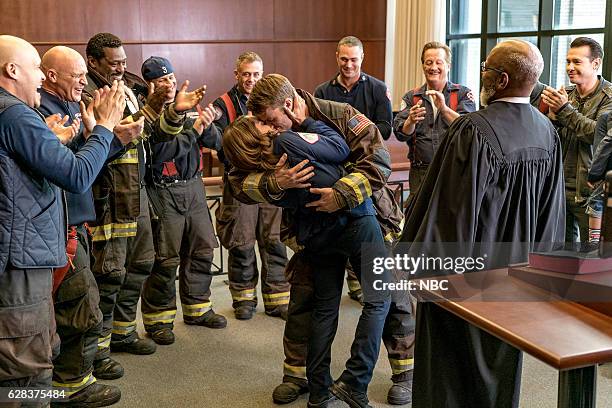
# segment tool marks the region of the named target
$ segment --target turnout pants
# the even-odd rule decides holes
[[[93,364],[102,327],[102,313],[99,307],[99,294],[97,285],[90,266],[89,236],[84,226],[78,226],[77,231],[77,248],[72,266],[60,284],[55,295],[55,317],[57,324],[57,332],[61,341],[60,354],[53,360],[53,386],[64,391],[67,397],[85,388],[97,380],[92,374]]]
[[[140,214],[137,220],[137,231],[136,236],[128,237],[115,237],[106,241],[94,242],[92,246],[92,255],[95,260],[93,268],[100,294],[100,307],[103,317],[103,324],[101,334],[98,340],[98,349],[95,360],[106,358],[110,355],[110,343],[131,343],[137,338],[136,327],[136,313],[143,283],[151,271],[154,261],[154,253],[148,200],[144,187],[140,191]]]
[[[163,328],[172,328],[176,315],[176,290],[175,281],[177,266],[179,270],[179,288],[184,320],[196,320],[211,309],[210,294],[210,287],[212,279],[211,270],[214,248],[218,247],[206,199],[204,186],[201,178],[197,177],[188,181],[165,185],[156,185],[148,188],[154,210],[158,217],[154,225],[153,239],[156,251],[155,263],[151,274],[144,283],[141,306],[144,324],[147,331],[152,333]]]
[[[9,265],[4,272],[0,273],[0,387],[50,387],[52,375],[52,350],[60,344],[56,336],[55,322],[51,295],[52,287],[52,272],[50,268],[32,269],[17,269]],[[20,405],[24,407],[46,407],[49,402],[28,402]]]
[[[256,287],[259,275],[257,267],[255,251],[255,241],[258,245],[262,266],[261,275],[262,285],[261,289],[265,310],[270,311],[277,307],[289,304],[289,294],[290,286],[286,279],[284,271],[287,261],[286,247],[280,240],[280,228],[282,209],[266,203],[250,205],[243,204],[233,198],[230,185],[226,182],[224,186],[222,202],[216,213],[217,232],[223,247],[229,251],[228,264],[228,272],[230,291],[232,296],[234,308],[243,305],[257,305]]]
[[[287,322],[284,331],[283,342],[285,358],[283,368],[283,381],[294,382],[303,382],[306,378],[306,361],[311,322],[311,315],[313,308],[313,268],[306,260],[303,253],[297,253],[290,260],[287,266],[287,275],[291,285],[291,291]],[[407,380],[409,373],[413,368],[413,362],[415,327],[412,305],[409,294],[403,291],[392,291],[390,307],[384,325],[382,339],[385,346],[392,371],[392,382],[399,382]]]

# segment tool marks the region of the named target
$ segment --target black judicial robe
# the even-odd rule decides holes
[[[527,261],[528,253],[536,242],[545,244],[536,249],[550,249],[553,242],[564,242],[565,205],[561,150],[558,136],[549,120],[529,104],[492,102],[486,109],[456,119],[446,134],[417,195],[410,203],[401,240],[405,243],[420,242],[425,246],[418,251],[443,256],[442,243],[457,243],[463,256],[473,255],[476,245],[481,245],[480,253],[496,254],[490,268]],[[419,303],[417,311],[415,362],[412,408],[494,408],[517,407],[520,383],[521,355],[519,351],[432,303]],[[511,251],[498,252],[496,242],[506,242]]]

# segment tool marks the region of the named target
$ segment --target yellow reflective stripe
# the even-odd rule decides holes
[[[55,381],[52,381],[52,386],[55,388],[60,388],[60,391],[64,391],[64,394],[67,396],[71,395],[79,391],[96,382],[96,378],[90,373],[80,381],[73,383],[63,383]]]
[[[287,298],[283,299],[274,301],[268,301],[264,300],[264,305],[269,306],[285,305],[289,304],[289,298]]]
[[[108,240],[114,238],[123,237],[127,237],[136,236],[137,229],[137,225],[136,221],[131,223],[112,223],[94,227],[91,228],[92,237],[92,241],[96,242]]]
[[[110,347],[111,338],[111,334],[108,334],[110,335],[104,337],[100,337],[98,340],[98,349],[101,350],[105,349]]]
[[[113,321],[113,327],[112,332],[113,334],[126,335],[136,330],[136,321],[129,322]]]
[[[182,304],[183,311],[183,315],[192,317],[196,317],[201,316],[211,309],[212,302],[205,302],[205,303],[190,305]]]
[[[351,173],[344,177],[340,180],[349,186],[354,191],[358,201],[358,203],[362,203],[366,198],[371,196],[372,192],[371,186],[368,179],[364,175],[360,173]]]
[[[306,379],[306,367],[304,366],[293,366],[289,365],[286,363],[284,363],[283,372],[284,375],[292,376],[293,377]]]
[[[264,305],[270,306],[281,305],[285,305],[289,303],[289,300],[290,292],[279,292],[281,293],[269,294],[261,294],[263,295]]]
[[[261,193],[259,189],[260,182],[262,177],[263,177],[264,173],[254,173],[246,177],[243,183],[242,188],[245,193],[252,199],[258,202],[264,202],[266,201]]]
[[[156,313],[143,313],[142,318],[143,316],[143,321],[144,325],[152,325],[162,323],[171,323],[175,320],[176,314],[176,310],[172,310],[168,311],[164,311]]]
[[[230,289],[233,301],[252,301],[256,299],[256,296],[255,289],[238,290]]]
[[[262,294],[263,298],[269,298],[269,299],[281,297],[288,297],[290,294],[290,292],[281,292],[277,293],[267,294]]]
[[[389,358],[389,360],[393,374],[399,374],[406,371],[413,368],[414,360],[413,358],[407,359],[403,359],[401,360]]]
[[[347,285],[349,289],[349,291],[353,292],[361,289],[361,287],[358,280],[354,280],[350,279],[352,280],[347,280]]]
[[[393,242],[401,237],[404,227],[405,218],[402,218],[402,219],[399,226],[399,232],[389,231],[391,232],[387,233],[384,239],[387,242]]]
[[[183,127],[182,125],[178,126],[174,126],[167,123],[165,116],[165,112],[161,114],[160,121],[160,128],[163,132],[171,135],[175,135],[180,133],[182,131]]]
[[[138,164],[138,152],[136,148],[134,148],[129,150],[120,157],[117,159],[109,163],[110,165],[121,164]]]

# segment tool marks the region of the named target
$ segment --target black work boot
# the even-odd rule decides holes
[[[175,343],[175,336],[171,328],[164,328],[151,333],[150,334],[152,339],[156,344],[163,345],[169,345]]]
[[[131,342],[127,343],[118,342],[116,343],[111,342],[110,348],[112,352],[126,352],[131,354],[140,355],[146,355],[153,354],[156,350],[156,346],[155,342],[149,339],[143,339],[137,336],[135,340]]]
[[[290,403],[296,400],[300,395],[308,392],[308,384],[306,380],[294,379],[295,382],[284,380],[284,382],[277,386],[274,390],[272,395],[273,401],[277,404],[285,404]]]
[[[250,305],[241,305],[236,307],[234,311],[236,319],[241,320],[250,320],[253,316],[255,312],[255,307]]]
[[[280,305],[268,310],[265,311],[265,314],[272,317],[279,317],[283,320],[285,321],[287,320],[288,312],[288,305]]]
[[[95,382],[72,395],[67,399],[60,401],[55,401],[51,403],[51,408],[58,408],[65,407],[78,408],[105,407],[117,403],[121,397],[121,392],[119,388],[115,386],[102,384]]]
[[[210,328],[219,329],[227,327],[227,321],[225,317],[219,314],[217,314],[211,309],[201,316],[196,319],[192,320],[185,320],[185,323],[189,325],[195,325],[204,326]]]
[[[335,395],[339,399],[345,402],[352,408],[372,408],[367,397],[366,393],[355,391],[351,386],[340,380],[336,380],[330,388],[331,393]]]
[[[94,361],[94,367],[93,374],[97,379],[112,380],[120,378],[124,375],[124,370],[120,363],[116,361],[109,357],[103,359]]]
[[[412,380],[394,382],[388,392],[387,399],[388,403],[392,405],[404,405],[409,404],[412,400]]]
[[[307,408],[327,408],[330,403],[335,400],[336,400],[336,397],[332,394],[329,393],[325,395],[314,399],[311,393],[309,400],[307,404]]]

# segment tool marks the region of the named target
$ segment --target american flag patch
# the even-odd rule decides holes
[[[373,123],[364,115],[362,114],[358,114],[354,116],[348,121],[348,126],[350,130],[354,132],[355,134],[359,134],[362,131],[368,126]]]

